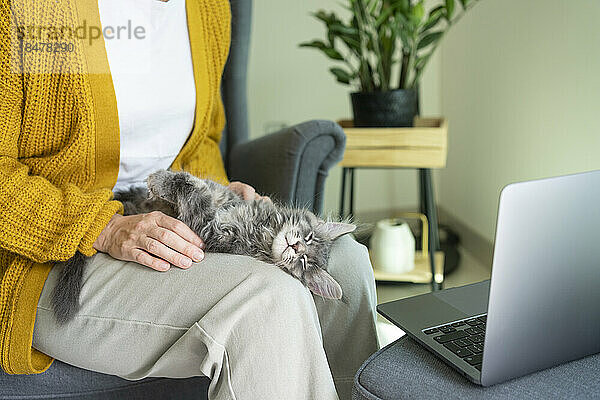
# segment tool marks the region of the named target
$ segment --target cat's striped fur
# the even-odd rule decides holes
[[[355,229],[354,224],[325,222],[307,210],[282,205],[275,202],[260,200],[245,200],[224,186],[209,180],[200,179],[184,172],[175,172],[162,170],[150,175],[147,181],[148,188],[136,188],[115,194],[115,198],[124,204],[126,215],[160,211],[177,218],[186,224],[204,240],[206,251],[250,256],[259,260],[274,264],[299,280],[314,293],[326,298],[337,299],[343,298],[341,287],[326,271],[330,248],[336,238]],[[59,322],[67,322],[77,311],[85,258],[78,254],[66,263],[53,295],[54,312]]]

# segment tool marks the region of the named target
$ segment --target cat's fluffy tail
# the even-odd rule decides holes
[[[77,251],[75,255],[65,263],[59,277],[58,282],[54,289],[51,300],[55,316],[59,324],[64,324],[73,318],[75,314],[79,309],[79,299],[82,286],[84,268],[87,260],[87,257]]]

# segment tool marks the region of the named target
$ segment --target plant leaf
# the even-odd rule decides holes
[[[368,2],[366,6],[367,7],[365,7],[369,14],[373,15],[376,9],[380,2],[377,0],[367,0]]]
[[[444,5],[438,5],[430,10],[429,14],[430,16],[437,13],[442,12],[444,12],[443,11],[445,7]]]
[[[350,50],[357,54],[360,54],[361,50],[360,41],[359,43],[358,39],[353,38],[346,35],[340,35],[339,37]]]
[[[322,10],[318,10],[317,12],[311,13],[312,16],[320,20],[326,24],[329,24],[335,21],[336,17],[334,13],[332,13],[328,14],[326,11]]]
[[[400,12],[405,15],[410,11],[410,0],[398,0],[397,3],[396,3],[399,8]]]
[[[358,30],[353,26],[347,26],[340,23],[336,23],[329,26],[328,35],[331,44],[333,45],[332,37],[337,37],[343,41],[350,50],[354,51],[360,51],[360,40],[358,34]]]
[[[454,0],[445,0],[446,6],[446,18],[449,22],[451,19],[454,11],[455,5],[455,4]]]
[[[337,67],[333,67],[329,69],[331,73],[335,76],[338,82],[346,84],[350,84],[350,81],[353,79],[352,74],[349,73],[345,70],[341,68]]]
[[[320,49],[322,50],[328,48],[328,47],[323,41],[319,40],[314,40],[310,42],[304,42],[299,44],[299,47],[308,47]]]
[[[398,32],[398,36],[400,36],[402,44],[405,46],[409,46],[408,45],[411,41],[410,37],[410,33],[405,29],[400,29]]]
[[[375,25],[377,28],[381,26],[385,21],[389,19],[390,16],[394,13],[395,9],[393,6],[388,6],[390,7],[385,8],[382,13],[378,16],[375,22]]]
[[[420,1],[413,6],[412,5],[411,16],[411,21],[416,25],[420,24],[420,23],[423,18],[425,13],[424,6],[422,1]]]
[[[340,23],[336,23],[329,26],[328,27],[332,32],[342,34],[354,35],[358,35],[358,30],[354,27],[350,26],[346,26]]]
[[[427,20],[425,24],[421,29],[420,32],[423,33],[436,26],[444,15],[443,8],[445,7],[441,6],[440,6],[435,9],[431,11]]]
[[[417,57],[415,61],[414,68],[417,70],[423,70],[430,58],[433,53],[431,52],[423,56]]]
[[[318,40],[314,40],[310,42],[306,42],[299,44],[299,47],[315,48],[320,50],[330,58],[336,60],[344,60],[344,57],[334,48],[329,46],[322,41]]]
[[[443,31],[437,31],[428,34],[421,38],[419,42],[418,41],[417,49],[419,50],[433,43],[438,41],[443,35]]]
[[[332,48],[323,48],[325,49],[320,49],[330,58],[336,60],[344,60],[344,58],[336,49]]]

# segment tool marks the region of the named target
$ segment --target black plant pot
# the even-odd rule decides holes
[[[401,89],[392,91],[378,92],[361,92],[351,93],[351,98],[354,117],[354,127],[412,127],[414,118],[418,113],[418,100],[417,91],[413,89]]]

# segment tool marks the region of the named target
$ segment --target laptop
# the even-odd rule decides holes
[[[385,303],[378,306],[378,311],[410,336],[474,383],[489,386],[553,366],[600,352],[600,170],[584,173],[512,184],[505,187],[500,196],[491,279],[483,282]]]

